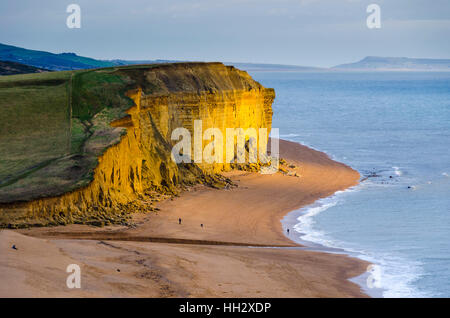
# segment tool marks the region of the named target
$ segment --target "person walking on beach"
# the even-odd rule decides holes
[[[178,221],[181,226],[182,221],[181,217],[180,219],[179,217]]]
[[[288,236],[289,235],[289,231],[290,231],[288,227],[287,232]]]

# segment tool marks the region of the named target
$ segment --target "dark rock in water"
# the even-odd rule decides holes
[[[371,172],[368,176],[368,178],[372,178],[379,177],[381,176],[379,175],[375,172]]]

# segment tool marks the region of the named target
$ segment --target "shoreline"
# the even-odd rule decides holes
[[[318,243],[302,239],[302,236],[308,234],[296,230],[295,227],[299,222],[298,218],[307,214],[307,211],[315,205],[323,206],[320,201],[333,198],[341,193],[350,192],[357,188],[363,180],[360,180],[354,185],[344,189],[338,190],[334,193],[325,197],[319,198],[311,204],[303,205],[287,213],[280,221],[282,230],[287,238],[302,246],[304,250],[319,252],[323,252],[331,254],[336,254],[345,255],[352,258],[356,258],[362,261],[367,262],[367,261],[359,257],[357,253],[345,250],[344,248],[337,248],[331,247]],[[374,287],[370,288],[367,286],[367,282],[370,277],[370,273],[367,270],[359,275],[347,279],[359,285],[362,291],[371,298],[383,298],[383,293],[384,289]],[[284,141],[301,145],[315,151],[322,153],[335,162],[340,162],[333,158],[332,155],[308,145],[290,140],[286,139]],[[288,235],[285,229],[290,229],[290,233]],[[343,163],[342,164],[351,169],[354,169]],[[375,264],[369,264],[370,266]]]
[[[299,223],[298,218],[307,214],[309,209],[318,207],[313,205],[323,206],[321,201],[331,199],[340,194],[356,191],[360,187],[362,182],[366,181],[368,177],[361,178],[357,184],[346,189],[337,191],[333,194],[327,197],[317,199],[316,201],[309,205],[302,206],[289,212],[280,220],[283,230],[287,228],[294,229],[294,232],[299,236],[296,238],[292,238],[285,234],[288,238],[302,246],[307,250],[345,255],[352,258],[356,258],[370,263],[370,265],[379,266],[371,261],[365,259],[360,256],[363,254],[356,252],[347,250],[344,248],[331,247],[324,244],[319,243],[302,239],[303,236],[309,233],[297,231],[294,227]],[[364,292],[366,294],[372,298],[384,298],[383,293],[386,289],[376,287],[368,288],[368,281],[371,272],[367,271],[348,280],[359,285]],[[295,141],[291,139],[285,139],[283,140],[302,145],[316,151],[321,152],[328,156],[331,160],[339,162],[332,154],[323,151],[301,141]],[[293,136],[285,136],[285,138],[289,138]],[[326,211],[329,208],[325,208]]]
[[[198,186],[193,187],[176,198],[163,201],[158,204],[160,211],[156,214],[135,214],[134,219],[137,227],[131,228],[116,226],[101,228],[79,225],[69,225],[64,227],[40,228],[0,232],[0,249],[6,253],[6,263],[0,260],[0,276],[15,292],[0,289],[0,295],[12,297],[28,292],[35,295],[54,297],[82,297],[88,295],[99,297],[132,296],[143,297],[368,297],[352,279],[364,273],[369,263],[349,256],[306,250],[290,238],[286,237],[281,224],[284,217],[291,212],[323,198],[358,184],[359,173],[347,166],[331,159],[325,154],[296,143],[280,140],[280,155],[300,177],[278,173],[266,176],[255,173],[235,171],[224,174],[239,185],[229,190],[219,190]],[[30,239],[36,250],[57,248],[57,253],[52,258],[57,264],[67,257],[89,270],[85,280],[90,287],[86,290],[68,292],[55,277],[45,272],[46,260],[37,259],[34,253],[22,255],[36,267],[32,270],[20,263],[21,259],[3,243],[16,241],[19,246],[27,245]],[[43,295],[40,287],[30,283],[37,271],[46,286],[47,293]],[[26,277],[18,285],[9,277]],[[116,272],[113,267],[125,267],[129,269]],[[138,239],[143,237],[157,239],[145,241]],[[231,246],[222,243],[240,244],[245,246]],[[250,247],[250,245],[265,245],[271,247]],[[182,240],[188,240],[188,244],[180,244]],[[182,225],[178,224],[178,218],[182,218]],[[60,277],[66,274],[61,269]]]
[[[350,251],[344,248],[328,246],[324,244],[302,238],[310,233],[307,231],[301,231],[295,227],[299,224],[299,220],[302,217],[307,216],[310,210],[320,208],[325,205],[322,201],[327,199],[332,200],[340,194],[354,191],[360,184],[355,186],[342,191],[338,191],[334,194],[328,197],[320,199],[313,203],[313,204],[301,207],[288,213],[281,221],[283,229],[288,228],[293,229],[293,235],[290,235],[289,238],[302,246],[306,250],[336,254],[345,255],[352,258],[356,258],[365,261],[358,252]],[[367,271],[359,275],[348,279],[359,285],[364,292],[369,296],[373,298],[383,298],[383,293],[385,289],[374,287],[369,287],[368,284],[369,279],[373,281],[370,272]],[[329,207],[325,207],[323,211],[326,211]],[[372,263],[368,266],[376,265]]]

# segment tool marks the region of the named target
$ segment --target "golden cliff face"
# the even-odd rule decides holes
[[[219,63],[196,63],[191,65],[186,64],[162,66],[140,71],[133,70],[132,76],[136,77],[136,72],[140,72],[141,86],[126,93],[136,104],[127,111],[128,115],[111,123],[112,127],[125,127],[126,133],[116,145],[110,147],[99,157],[93,180],[88,186],[54,198],[39,199],[26,204],[28,219],[46,219],[53,223],[70,223],[93,219],[106,219],[113,222],[131,210],[142,209],[146,203],[150,203],[151,193],[170,193],[180,184],[191,184],[213,180],[215,173],[230,169],[230,164],[176,164],[171,158],[171,150],[176,141],[171,140],[172,131],[176,128],[181,127],[188,129],[194,137],[194,120],[202,120],[203,131],[209,128],[218,128],[225,134],[226,128],[271,128],[272,111],[271,107],[274,97],[274,90],[265,88],[255,81],[246,73]],[[266,145],[267,139],[258,141]],[[203,140],[203,148],[209,142]]]

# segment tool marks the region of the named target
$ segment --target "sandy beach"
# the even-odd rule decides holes
[[[102,228],[79,225],[18,230],[4,230],[0,232],[0,297],[255,297],[365,297],[359,286],[347,280],[365,272],[369,263],[346,256],[301,250],[295,242],[289,239],[280,221],[288,212],[357,184],[360,177],[358,173],[347,166],[332,160],[325,154],[292,142],[280,141],[280,155],[286,160],[287,174],[264,175],[241,171],[225,173],[238,187],[220,190],[198,185],[176,197],[158,202],[159,213],[135,214],[133,227],[113,226]],[[66,266],[77,263],[82,269],[82,289],[68,289],[66,285]]]

